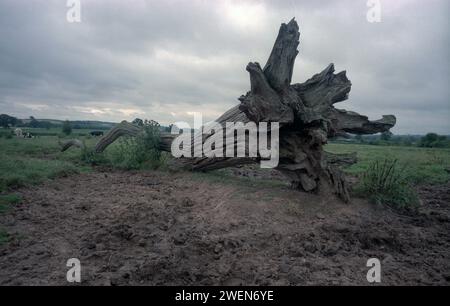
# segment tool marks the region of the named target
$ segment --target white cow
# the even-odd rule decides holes
[[[22,129],[18,128],[17,127],[14,131],[14,132],[16,136],[17,137],[23,138],[21,137],[23,137],[23,133]]]

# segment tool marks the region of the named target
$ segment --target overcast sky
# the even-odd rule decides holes
[[[450,0],[381,0],[381,23],[367,22],[367,0],[308,1],[302,0],[270,1],[207,1],[81,0],[81,23],[69,23],[66,18],[66,0],[0,0],[0,112],[23,118],[33,115],[37,118],[71,119],[117,121],[130,120],[136,117],[153,119],[165,124],[189,119],[193,112],[202,112],[206,120],[212,120],[239,102],[237,98],[249,89],[249,78],[244,66],[250,61],[266,62],[280,25],[295,16],[301,32],[299,49],[292,82],[303,82],[333,62],[337,71],[345,70],[353,85],[349,100],[336,106],[368,115],[372,119],[378,119],[383,114],[395,114],[398,121],[393,133],[409,134],[433,132],[450,134],[449,67],[449,30]]]

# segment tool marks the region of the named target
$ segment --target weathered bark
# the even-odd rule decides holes
[[[328,152],[325,152],[325,157],[329,165],[333,165],[341,167],[345,167],[350,166],[356,163],[357,161],[357,154],[356,152],[344,154],[336,154]]]
[[[349,197],[344,174],[338,167],[356,162],[356,155],[339,156],[325,153],[323,148],[328,139],[349,133],[370,134],[387,131],[396,124],[395,116],[388,115],[379,120],[371,121],[365,116],[349,111],[337,109],[333,105],[347,99],[352,85],[344,71],[335,74],[334,64],[328,65],[325,69],[302,84],[291,84],[293,71],[300,34],[297,22],[293,19],[287,24],[282,24],[270,56],[263,70],[258,63],[249,63],[246,68],[250,76],[250,91],[238,98],[241,103],[223,114],[217,121],[224,126],[226,122],[280,122],[280,162],[277,168],[291,179],[293,186],[305,191],[316,192],[322,184],[328,184],[343,200],[348,201]],[[195,158],[182,158],[181,162],[183,166],[192,170],[210,170],[259,161],[261,157],[251,158],[216,158],[199,157]],[[137,135],[142,129],[129,123],[122,122],[101,139],[95,150],[100,152],[122,135]],[[176,135],[162,133],[160,146],[162,150],[170,151],[172,141]],[[209,136],[196,133],[192,140],[192,145],[197,139],[203,143]],[[236,140],[230,144],[235,147],[238,145]]]
[[[268,122],[291,123],[294,118],[294,114],[291,108],[283,103],[281,99],[282,98],[269,84],[259,64],[257,63],[249,63],[246,68],[250,75],[251,91],[246,94],[248,95],[238,98],[241,102],[239,109],[245,113],[248,118],[255,122],[267,121]]]
[[[268,60],[264,68],[264,74],[271,87],[277,91],[282,91],[288,88],[291,83],[295,59],[298,53],[299,37],[300,37],[299,28],[294,18],[287,24],[282,24],[273,48]]]

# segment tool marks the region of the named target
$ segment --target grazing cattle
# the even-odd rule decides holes
[[[27,132],[23,134],[23,138],[35,138],[35,136],[31,133]]]
[[[23,133],[22,129],[18,128],[17,127],[14,131],[15,136],[21,138],[23,137]]]
[[[91,131],[90,134],[92,136],[103,136],[104,134],[104,132],[102,131]]]

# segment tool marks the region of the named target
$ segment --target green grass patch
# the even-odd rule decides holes
[[[6,243],[10,240],[10,237],[6,230],[5,230],[1,228],[0,229],[0,245],[2,245]]]
[[[2,213],[8,211],[12,205],[20,203],[22,199],[20,195],[14,194],[10,194],[6,195],[0,195],[0,213]]]
[[[414,184],[428,183],[429,184],[440,184],[448,182],[450,179],[450,149],[425,148],[398,146],[377,146],[354,144],[340,144],[333,143],[326,145],[325,150],[334,153],[346,153],[357,152],[358,162],[347,169],[347,172],[360,176],[370,168],[371,164],[377,161],[382,161],[385,159],[396,159],[401,167],[405,166],[404,174],[408,182]]]
[[[15,138],[10,139],[0,138],[0,150],[1,154],[11,155],[18,156],[41,156],[50,154],[58,152],[60,148],[58,144],[57,137],[43,137],[28,139],[13,137]]]
[[[0,155],[0,192],[12,188],[22,187],[28,185],[33,185],[42,182],[47,179],[52,179],[80,172],[80,168],[69,162],[49,159],[49,160],[27,157]]]

